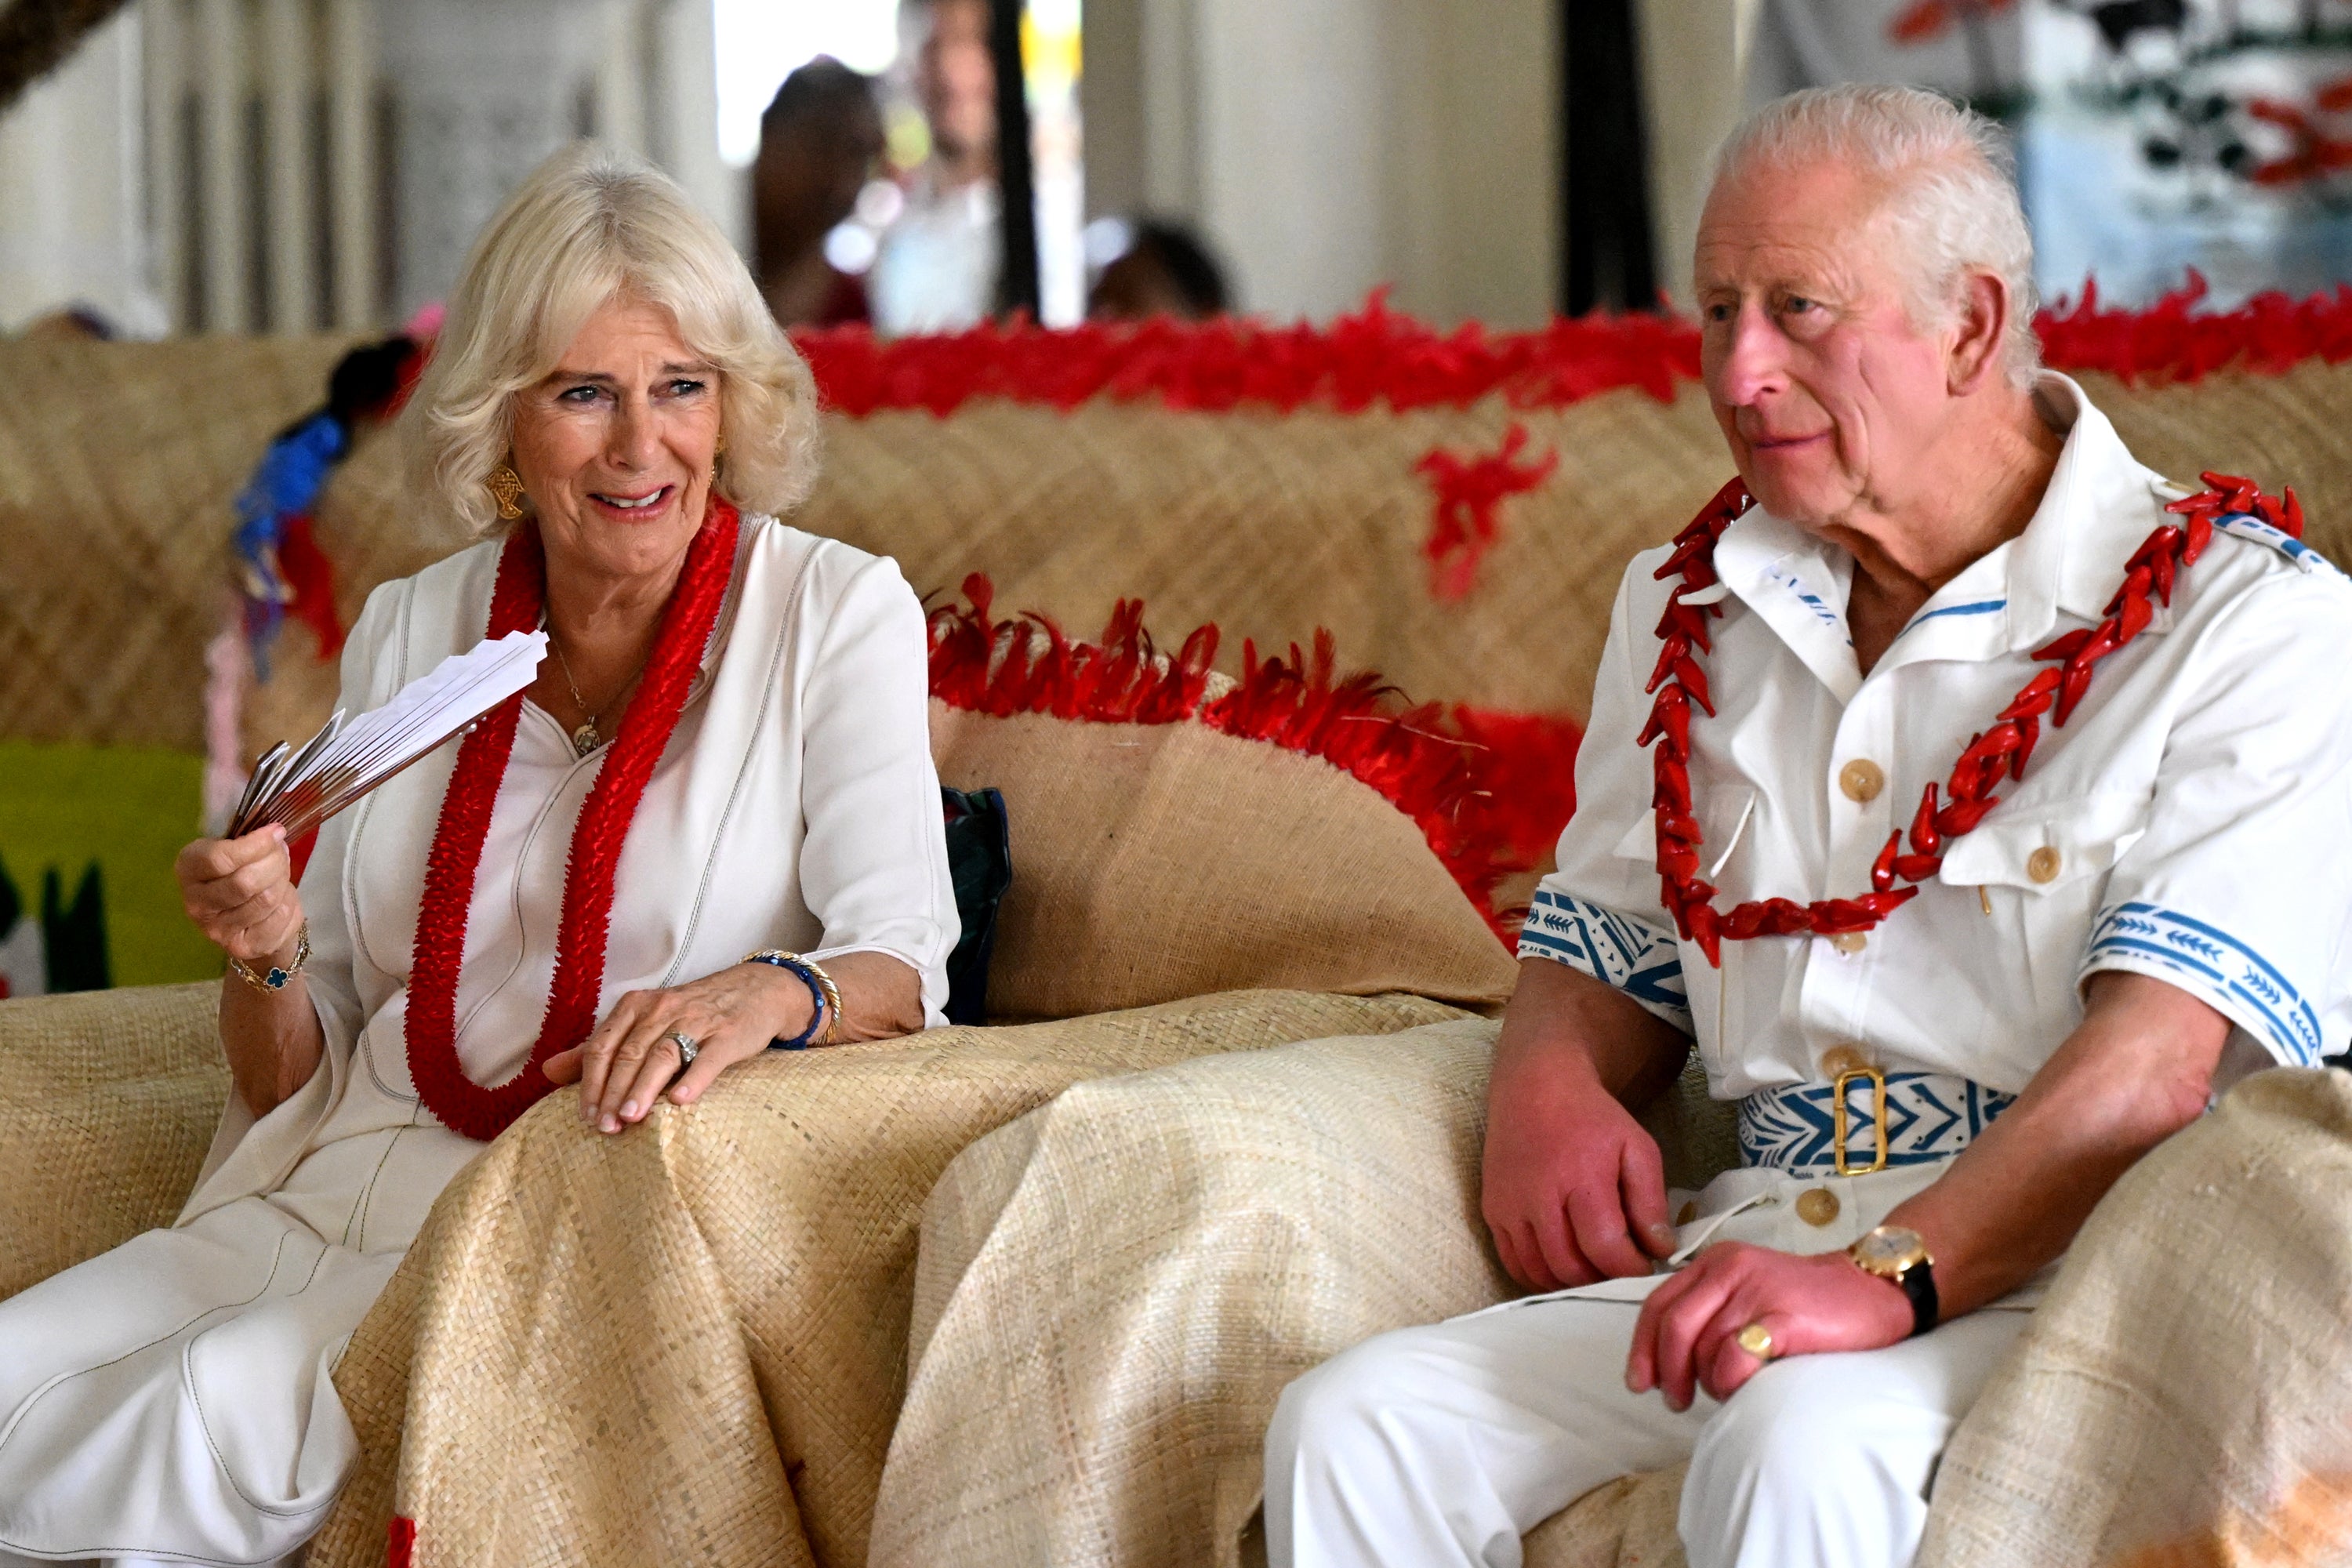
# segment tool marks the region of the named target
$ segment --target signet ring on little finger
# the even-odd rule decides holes
[[[1739,1348],[1759,1361],[1768,1363],[1775,1359],[1776,1352],[1771,1333],[1760,1322],[1748,1324],[1734,1337]]]

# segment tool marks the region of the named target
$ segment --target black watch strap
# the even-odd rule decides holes
[[[1911,1302],[1914,1313],[1913,1337],[1927,1333],[1937,1326],[1939,1321],[1939,1302],[1937,1289],[1934,1280],[1932,1261],[1923,1258],[1906,1268],[1897,1283]]]

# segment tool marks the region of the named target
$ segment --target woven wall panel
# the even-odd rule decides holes
[[[327,376],[343,346],[339,340],[205,339],[137,345],[0,342],[0,736],[201,749],[205,646],[221,625],[230,563],[231,503],[270,437],[323,398]]]
[[[1038,608],[1090,636],[1118,596],[1144,597],[1153,628],[1169,640],[1209,619],[1226,629],[1222,667],[1238,668],[1243,637],[1278,647],[1329,626],[1348,663],[1379,668],[1412,697],[1582,713],[1617,577],[1630,554],[1671,534],[1732,470],[1700,392],[1687,384],[1672,405],[1622,390],[1559,409],[1514,410],[1493,397],[1465,410],[1198,414],[1097,401],[1071,413],[999,401],[971,403],[946,420],[908,411],[829,421],[824,474],[801,523],[898,558],[917,590],[953,592],[969,571],[993,576],[1001,609]],[[317,339],[115,345],[0,343],[0,735],[200,747],[204,645],[218,624],[233,498],[271,434],[320,402],[340,340]],[[2195,384],[2129,391],[2099,375],[2084,381],[2144,459],[2185,480],[2207,466],[2298,486],[2311,513],[2313,541],[2341,561],[2352,553],[2352,369],[2311,363],[2282,377],[2221,376]],[[405,483],[388,432],[367,436],[320,501],[318,537],[335,563],[347,623],[375,583],[412,571],[464,542]],[[1460,602],[1434,601],[1421,552],[1433,499],[1413,466],[1433,447],[1488,453],[1516,420],[1560,466],[1539,489],[1505,503],[1502,537]],[[305,629],[290,626],[278,643],[277,677],[247,712],[248,741],[298,734],[322,718],[335,684]]]

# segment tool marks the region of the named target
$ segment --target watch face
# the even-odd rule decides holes
[[[1924,1259],[1927,1256],[1923,1240],[1916,1231],[1903,1226],[1879,1226],[1859,1239],[1853,1246],[1853,1254],[1857,1260],[1872,1271],[1894,1277]]]

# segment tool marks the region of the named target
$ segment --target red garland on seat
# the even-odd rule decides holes
[[[1511,711],[1455,704],[1448,711],[1452,728],[1484,752],[1477,767],[1487,793],[1486,815],[1511,860],[1529,868],[1547,863],[1576,806],[1575,765],[1582,737],[1582,728],[1568,715]]]
[[[1748,902],[1719,913],[1711,903],[1717,889],[1699,879],[1701,831],[1695,818],[1688,766],[1693,706],[1716,713],[1698,653],[1712,652],[1706,622],[1722,615],[1721,604],[1685,604],[1685,597],[1718,583],[1712,559],[1720,535],[1753,503],[1741,480],[1729,481],[1679,535],[1655,579],[1681,576],[1656,628],[1662,649],[1646,689],[1657,694],[1653,712],[1636,744],[1653,747],[1657,854],[1663,900],[1683,937],[1697,942],[1711,964],[1720,965],[1720,942],[1780,935],[1858,933],[1873,929],[1939,872],[1945,845],[1974,829],[2000,802],[1991,791],[2004,778],[2020,781],[2039,737],[2041,718],[2063,726],[2088,689],[2095,665],[2135,639],[2153,620],[2152,597],[2168,605],[2178,574],[2204,552],[2220,515],[2249,514],[2296,538],[2304,529],[2302,508],[2290,487],[2280,500],[2263,494],[2245,479],[2205,472],[2206,490],[2167,506],[2184,521],[2158,527],[2127,560],[2123,582],[2097,626],[2063,635],[2032,655],[2061,666],[2037,674],[1963,750],[1943,787],[1949,803],[1939,805],[1937,785],[1929,783],[1908,829],[1910,854],[1903,853],[1905,832],[1893,833],[1873,867],[1871,893],[1801,904],[1780,897]]]
[[[1022,322],[949,335],[879,340],[861,327],[796,333],[829,410],[856,419],[891,409],[948,415],[977,397],[1072,409],[1098,396],[1120,403],[1155,400],[1173,410],[1221,413],[1251,406],[1289,412],[1311,405],[1357,413],[1382,402],[1393,410],[1467,406],[1493,395],[1517,409],[1558,409],[1613,389],[1637,388],[1664,402],[1700,374],[1698,331],[1681,317],[1645,314],[1559,319],[1535,331],[1492,331],[1470,322],[1447,334],[1389,308],[1380,289],[1361,311],[1321,326],[1276,326],[1238,318],[1046,330]],[[2209,289],[2193,270],[2187,285],[2141,310],[2100,310],[2093,284],[2075,306],[2044,310],[2035,320],[2048,363],[2060,371],[2105,371],[2125,379],[2193,381],[2232,365],[2267,376],[2315,357],[2334,364],[2352,358],[2352,288],[2297,300],[2273,291],[2225,312],[2192,313]]]
[[[496,797],[509,759],[523,699],[520,693],[496,708],[465,737],[443,803],[428,858],[412,963],[404,1032],[412,1079],[423,1102],[446,1128],[482,1142],[492,1140],[554,1087],[540,1069],[550,1058],[584,1039],[596,1023],[618,859],[635,809],[683,710],[690,679],[698,668],[732,571],[740,521],[735,507],[713,494],[706,521],[690,544],[640,684],[582,809],[570,843],[553,978],[541,1032],[523,1068],[505,1084],[487,1089],[467,1078],[456,1049],[456,995],[473,890]],[[544,558],[535,529],[527,524],[511,533],[501,553],[486,635],[494,637],[539,626],[544,605]]]
[[[1523,463],[1517,460],[1528,443],[1528,427],[1516,421],[1506,430],[1501,447],[1494,453],[1461,455],[1434,447],[1415,464],[1415,470],[1428,480],[1434,494],[1432,531],[1422,550],[1431,567],[1431,595],[1444,604],[1458,600],[1468,593],[1482,558],[1498,537],[1500,507],[1506,499],[1538,489],[1559,466],[1557,449]]]
[[[1077,721],[1162,724],[1194,720],[1213,730],[1321,758],[1369,785],[1413,820],[1442,863],[1500,936],[1492,894],[1499,878],[1526,865],[1513,856],[1507,812],[1496,809],[1486,741],[1446,732],[1456,722],[1437,704],[1395,710],[1391,689],[1372,672],[1338,675],[1332,637],[1318,630],[1311,656],[1293,645],[1284,658],[1261,658],[1253,642],[1244,642],[1243,675],[1234,687],[1213,698],[1207,693],[1220,632],[1213,625],[1195,628],[1173,657],[1160,652],[1143,626],[1140,602],[1120,600],[1098,645],[1073,640],[1047,617],[1031,613],[1003,621],[992,619],[992,585],[977,573],[962,584],[968,606],[939,605],[929,612],[931,694],[952,707],[998,716],[1039,712]]]

